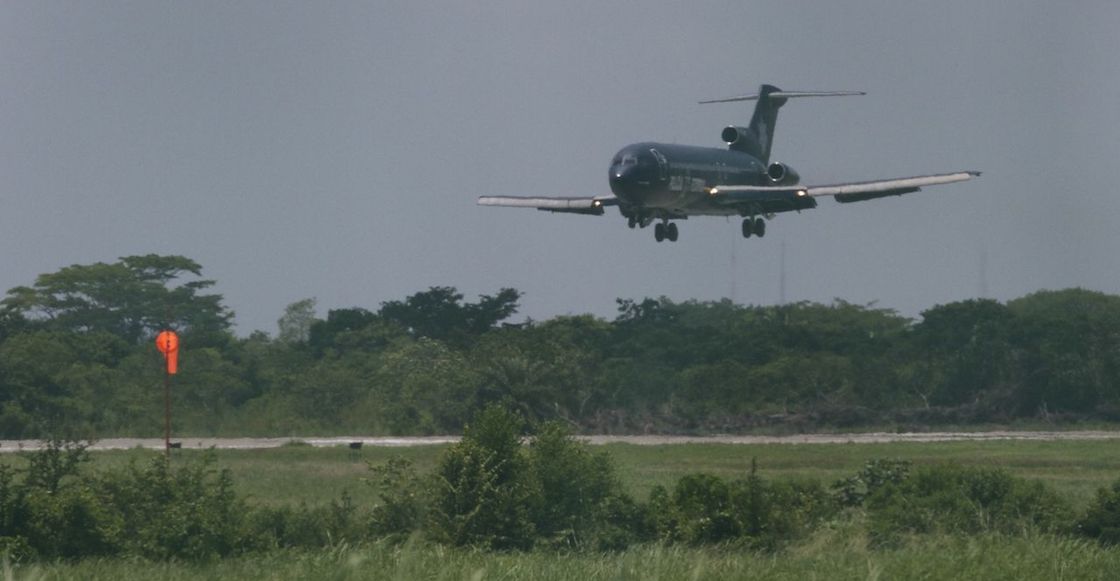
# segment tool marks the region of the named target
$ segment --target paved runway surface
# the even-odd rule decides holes
[[[1120,431],[1079,431],[1057,432],[1035,431],[996,431],[990,432],[866,433],[840,434],[808,434],[785,436],[737,436],[733,435],[689,436],[634,435],[628,436],[587,436],[581,438],[593,444],[622,443],[637,445],[664,445],[697,443],[739,445],[750,444],[818,444],[1011,440],[1055,441],[1062,440],[1120,440]],[[268,438],[174,438],[172,442],[181,442],[182,448],[203,449],[212,447],[220,449],[258,449],[279,447],[294,441],[318,447],[344,446],[359,441],[365,446],[394,447],[446,444],[458,441],[458,436],[404,437],[379,437],[345,436],[341,437]],[[112,438],[95,441],[91,450],[105,450],[137,448],[163,449],[163,439]],[[37,440],[0,440],[0,453],[39,449],[43,443]]]

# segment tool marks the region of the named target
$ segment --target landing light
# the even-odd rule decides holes
[[[598,200],[593,200],[592,202],[593,206],[597,208],[602,206],[602,202]]]
[[[709,189],[709,194],[713,196],[717,195],[719,192],[718,187],[713,187]]]
[[[803,197],[808,195],[806,190],[798,190],[796,194],[799,197]]]

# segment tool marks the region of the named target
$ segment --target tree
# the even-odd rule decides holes
[[[185,257],[150,255],[127,256],[112,264],[73,265],[52,273],[39,275],[32,287],[20,286],[9,290],[7,298],[0,302],[0,317],[23,316],[51,330],[78,332],[108,332],[134,344],[149,339],[161,328],[170,326],[182,333],[200,338],[228,331],[234,313],[222,305],[222,295],[201,293],[215,284],[213,280],[196,280],[172,285],[185,275],[201,276],[201,265]]]
[[[278,340],[283,343],[291,345],[307,343],[310,338],[311,328],[315,321],[316,298],[307,298],[292,303],[285,307],[284,313],[278,321]]]
[[[403,301],[390,301],[383,303],[378,314],[385,319],[399,324],[415,336],[460,343],[469,336],[478,336],[492,329],[499,323],[516,313],[521,293],[515,289],[503,288],[494,296],[482,295],[477,303],[462,303],[463,295],[453,287],[432,287],[425,291],[409,296]]]
[[[377,315],[363,308],[354,307],[343,309],[333,309],[328,311],[326,320],[315,320],[308,329],[308,343],[315,352],[320,355],[327,349],[335,347],[336,338],[342,333],[364,329],[378,319]]]

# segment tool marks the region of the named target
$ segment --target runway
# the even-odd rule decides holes
[[[805,434],[782,436],[733,435],[691,436],[655,435],[606,435],[580,436],[579,439],[594,445],[613,444],[652,445],[707,444],[738,445],[805,444],[868,444],[902,442],[939,442],[1007,440],[1055,441],[1120,440],[1120,431],[991,431],[987,432],[929,432],[895,433],[883,432],[840,434]],[[395,437],[341,436],[335,437],[231,438],[173,438],[172,442],[179,442],[184,449],[261,449],[276,448],[293,443],[302,443],[317,447],[347,446],[358,441],[364,446],[379,447],[402,447],[451,444],[459,441],[459,436]],[[108,438],[92,442],[89,450],[115,450],[135,448],[164,449],[164,440],[157,438]],[[0,453],[38,450],[44,445],[41,440],[0,440]]]

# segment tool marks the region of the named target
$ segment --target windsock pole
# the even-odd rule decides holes
[[[174,331],[166,330],[158,334],[156,338],[157,349],[164,355],[165,361],[164,387],[165,413],[165,456],[170,462],[171,444],[170,440],[171,422],[170,376],[177,372],[177,359],[179,344],[179,338]]]

